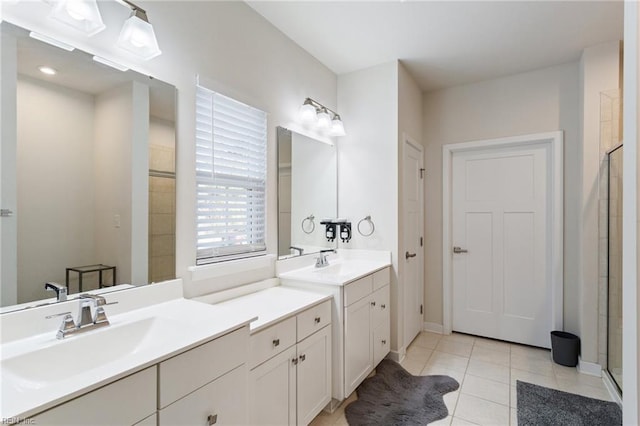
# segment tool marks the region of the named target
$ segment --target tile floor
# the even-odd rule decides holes
[[[578,373],[575,368],[564,367],[553,363],[550,358],[550,351],[456,333],[446,336],[423,331],[412,343],[402,364],[406,370],[415,375],[445,374],[454,378],[461,384],[458,390],[445,395],[444,399],[450,415],[446,418],[431,424],[436,425],[516,425],[516,379],[564,391],[606,400],[612,400],[601,378]],[[314,419],[311,426],[347,425],[343,408],[357,398],[354,392],[333,414],[323,412]]]

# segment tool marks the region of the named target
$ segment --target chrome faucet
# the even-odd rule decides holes
[[[329,263],[327,259],[327,253],[336,253],[336,249],[329,249],[325,250],[321,250],[319,253],[319,257],[316,260],[315,268],[320,268],[325,267],[329,265]]]
[[[67,295],[68,291],[66,286],[53,282],[46,282],[44,288],[48,291],[55,291],[56,293],[56,297],[58,302],[66,301],[67,299]]]
[[[60,339],[86,331],[110,325],[103,307],[106,303],[105,298],[101,296],[88,294],[82,294],[79,296],[80,304],[77,321],[75,323],[70,313],[65,315],[57,333],[57,338]]]
[[[297,251],[299,256],[303,255],[304,250],[305,249],[294,246],[290,246],[289,249],[292,250]]]

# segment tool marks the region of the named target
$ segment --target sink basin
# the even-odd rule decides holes
[[[336,285],[342,285],[389,265],[387,261],[381,261],[358,259],[337,259],[332,261],[329,266],[318,268],[311,266],[293,270],[279,275],[280,279],[287,279],[303,281]]]
[[[86,374],[92,370],[102,367],[107,364],[117,362],[123,358],[133,356],[143,348],[148,349],[152,347],[161,345],[163,341],[173,329],[179,332],[179,327],[170,321],[157,317],[150,317],[135,321],[121,324],[115,324],[61,340],[45,347],[7,358],[2,361],[2,377],[10,375],[19,383],[20,387],[35,389],[82,374]]]

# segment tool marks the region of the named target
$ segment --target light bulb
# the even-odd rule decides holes
[[[338,115],[335,115],[333,121],[332,119],[332,123],[330,133],[331,136],[345,136],[346,134],[344,127],[344,125],[342,121]]]
[[[47,75],[53,75],[57,74],[57,71],[53,68],[46,66],[40,66],[38,69],[43,73]]]
[[[85,17],[90,13],[86,4],[80,1],[75,0],[71,0],[67,2],[67,3],[65,8],[69,16],[77,21],[81,21],[86,19]]]
[[[302,123],[307,124],[312,124],[316,123],[318,118],[315,107],[309,103],[305,103],[300,107],[299,112],[299,118]]]
[[[327,108],[322,108],[322,109],[317,115],[318,119],[317,126],[320,130],[326,130],[330,129],[332,124],[330,115],[329,114],[326,109]]]
[[[153,27],[151,24],[138,17],[135,11],[125,22],[121,31],[117,44],[119,47],[146,60],[148,60],[161,54],[157,41]]]
[[[102,20],[96,0],[56,0],[50,13],[49,17],[85,33],[87,36],[91,36],[103,30],[105,26]]]

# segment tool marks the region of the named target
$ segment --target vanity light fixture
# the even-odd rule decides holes
[[[48,66],[41,66],[37,68],[39,69],[39,71],[47,75],[56,75],[57,73],[57,71],[55,69]]]
[[[56,0],[50,13],[49,17],[63,23],[84,33],[89,37],[105,29],[106,27],[102,19],[96,0]]]
[[[127,0],[120,1],[130,7],[132,11],[130,16],[125,22],[118,38],[117,45],[121,48],[145,60],[151,59],[161,54],[157,41],[153,27],[149,22],[146,11]]]
[[[306,98],[299,111],[299,118],[302,123],[308,126],[314,126],[322,133],[328,133],[329,136],[344,136],[345,134],[344,125],[339,115],[334,111],[328,108],[316,101],[310,98]]]
[[[29,34],[30,37],[35,39],[68,51],[72,51],[76,48],[68,44],[60,41],[51,37],[40,34],[32,31]]]

